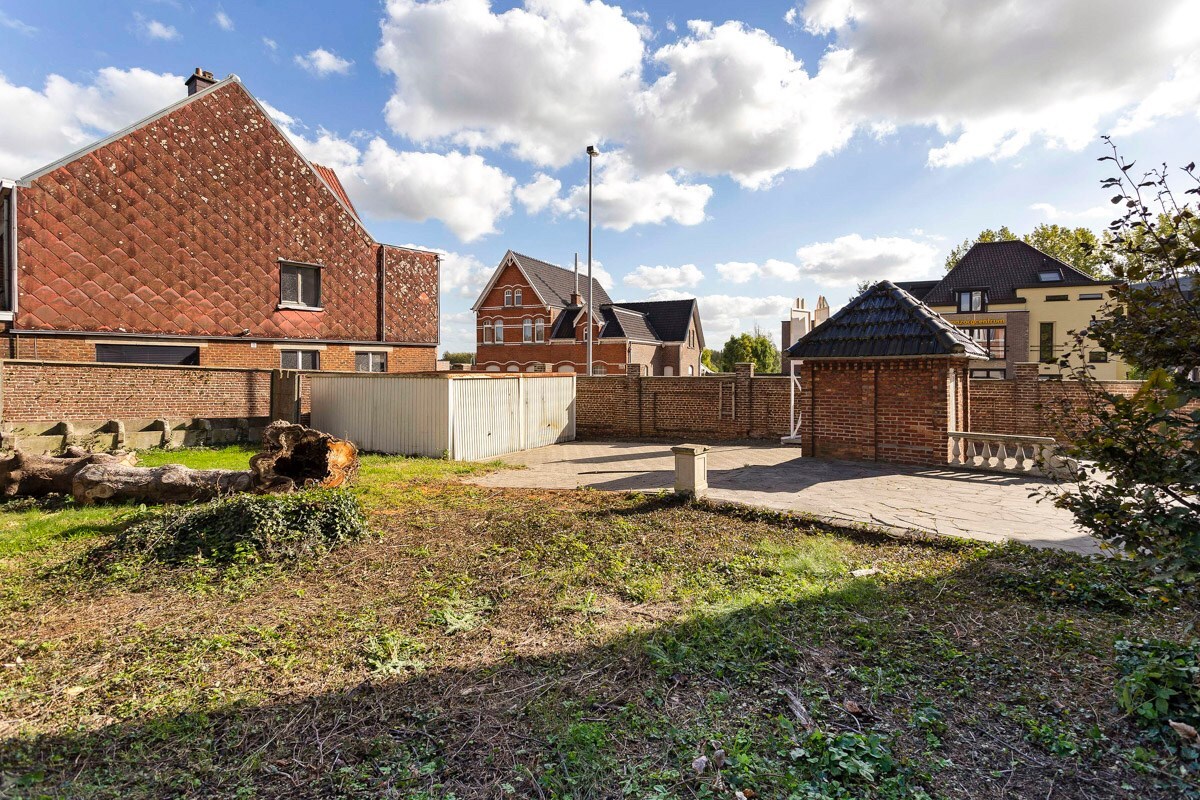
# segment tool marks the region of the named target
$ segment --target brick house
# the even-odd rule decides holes
[[[936,466],[947,464],[950,432],[969,429],[970,409],[968,374],[971,359],[986,358],[987,352],[971,337],[892,282],[882,280],[790,346],[787,355],[798,362],[802,393],[799,399],[801,425],[797,435],[805,456]]]
[[[0,199],[4,227],[0,239],[0,356],[26,359],[392,372],[434,369],[439,335],[439,262],[435,253],[381,244],[366,230],[333,170],[310,163],[301,155],[235,75],[220,81],[199,70],[186,81],[188,96],[148,118],[20,179],[3,182]]]
[[[695,299],[614,303],[599,282],[594,283],[595,322],[588,321],[586,289],[579,290],[579,278],[573,271],[508,250],[473,307],[477,321],[476,370],[522,372],[531,371],[586,372],[586,334],[589,324],[594,325],[593,360],[595,374],[625,374],[629,364],[638,364],[645,375],[699,376],[704,337]]]

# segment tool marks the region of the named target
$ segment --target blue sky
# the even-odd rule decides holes
[[[0,176],[17,177],[173,100],[193,67],[240,76],[311,159],[336,168],[377,239],[444,250],[443,347],[469,350],[473,328],[468,308],[491,269],[509,248],[565,265],[587,246],[582,205],[586,144],[598,142],[596,257],[619,300],[698,295],[710,345],[759,324],[774,335],[792,297],[825,294],[836,307],[859,279],[936,277],[948,248],[986,226],[1026,231],[1042,221],[1100,228],[1108,220],[1099,134],[1112,132],[1126,154],[1145,163],[1193,161],[1200,128],[1200,5],[1191,0],[1161,0],[1145,6],[1104,0],[929,0],[904,9],[886,0],[588,3],[583,0],[454,0],[316,3],[0,2]]]

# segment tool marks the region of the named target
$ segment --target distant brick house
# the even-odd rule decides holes
[[[586,276],[579,281],[573,271],[511,251],[507,252],[473,307],[477,322],[476,369],[486,371],[525,372],[541,370],[555,372],[586,372],[586,334],[588,326]],[[597,281],[594,285],[593,371],[598,374],[625,374],[628,364],[638,364],[646,375],[699,376],[704,339],[696,300],[614,303]]]
[[[189,96],[152,116],[0,189],[3,231],[0,235],[0,356],[32,359],[397,372],[434,369],[439,332],[438,257],[433,253],[378,243],[366,230],[333,171],[310,163],[300,154],[235,76],[218,81],[199,70],[186,81]]]

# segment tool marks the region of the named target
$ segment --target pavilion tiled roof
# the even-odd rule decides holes
[[[889,281],[882,281],[856,298],[789,348],[788,355],[793,358],[808,359],[959,355],[977,358],[989,358],[988,353],[972,339],[913,296]]]

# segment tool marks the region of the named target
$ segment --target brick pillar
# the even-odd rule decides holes
[[[1013,416],[1016,422],[1014,433],[1020,435],[1039,435],[1042,428],[1042,411],[1040,407],[1040,396],[1039,365],[1035,363],[1021,363],[1013,366],[1014,393]]]
[[[300,372],[292,370],[277,370],[271,372],[270,411],[272,421],[281,420],[294,423],[299,423],[301,413]]]
[[[734,365],[735,391],[735,402],[733,426],[749,438],[752,417],[751,396],[751,381],[755,373],[755,365],[751,362],[739,362]]]
[[[640,437],[644,436],[645,426],[644,422],[645,412],[643,407],[642,386],[642,380],[645,370],[644,365],[637,363],[626,363],[626,375],[627,395],[631,401],[625,411],[627,416],[631,414],[635,416],[637,435]]]

